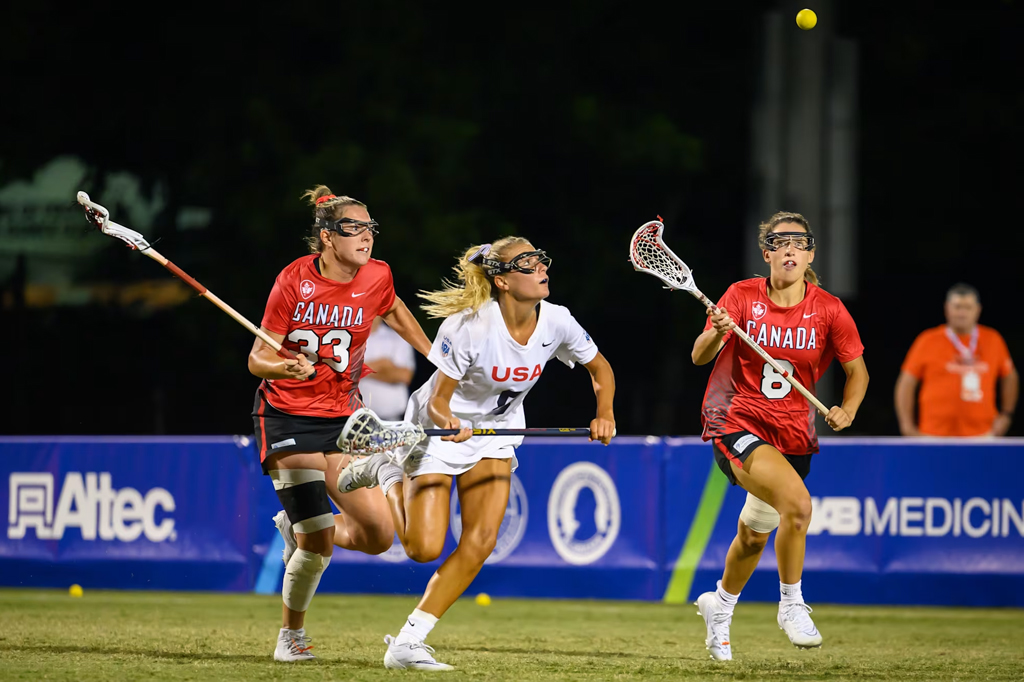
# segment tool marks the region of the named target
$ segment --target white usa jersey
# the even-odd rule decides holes
[[[459,382],[450,401],[451,412],[463,425],[473,428],[526,428],[523,399],[540,378],[548,361],[555,356],[571,368],[575,363],[588,364],[599,353],[596,344],[565,307],[541,301],[537,326],[526,345],[518,343],[509,334],[497,302],[492,299],[475,312],[468,309],[447,318],[439,328],[428,358],[438,369],[427,382],[411,395],[405,418],[426,428],[438,428],[428,416],[427,405],[440,372]],[[446,462],[463,463],[479,460],[489,452],[522,442],[522,436],[504,437],[473,437],[464,443],[441,442],[437,436],[428,440],[425,451]]]

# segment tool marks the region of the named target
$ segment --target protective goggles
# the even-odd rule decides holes
[[[781,248],[787,248],[791,246],[799,250],[808,251],[814,249],[815,245],[814,236],[808,232],[773,232],[766,235],[764,241],[766,249],[773,252]]]
[[[468,260],[484,269],[485,273],[489,276],[493,276],[514,271],[532,275],[541,264],[551,268],[552,259],[546,255],[546,251],[540,250],[529,251],[517,255],[508,262],[492,259],[487,257],[490,251],[491,244],[484,244]]]
[[[344,217],[334,221],[318,217],[315,222],[316,227],[334,232],[342,236],[349,237],[356,236],[369,229],[372,235],[379,235],[378,224],[375,220],[365,221]]]

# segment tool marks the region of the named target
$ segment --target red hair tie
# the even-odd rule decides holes
[[[337,195],[331,194],[329,195],[323,196],[315,200],[315,204],[318,205],[325,202],[330,200],[336,198]]]

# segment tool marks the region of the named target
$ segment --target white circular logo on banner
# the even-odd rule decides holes
[[[578,462],[562,470],[554,482],[548,501],[548,525],[550,538],[557,553],[568,563],[582,565],[593,563],[606,554],[617,538],[621,523],[620,501],[615,484],[607,472],[599,466],[590,462]],[[593,523],[596,531],[588,538],[577,538],[576,534],[582,524],[577,518],[576,511],[580,493],[585,488],[593,493],[595,503]]]
[[[392,563],[397,563],[407,560],[407,555],[396,532],[392,545],[388,550],[376,556],[383,560]]]
[[[520,543],[525,533],[528,519],[528,503],[524,487],[516,475],[511,474],[509,498],[504,517],[499,529],[495,548],[484,563],[489,564],[500,562],[510,555]],[[462,530],[461,515],[457,491],[454,490],[451,500],[450,526],[452,534],[456,541],[460,539]]]

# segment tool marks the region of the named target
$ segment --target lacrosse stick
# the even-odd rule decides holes
[[[399,460],[404,460],[408,453],[418,443],[432,436],[446,436],[459,434],[459,429],[425,429],[421,426],[407,421],[382,421],[371,409],[363,407],[350,415],[336,442],[340,452],[350,454],[370,454],[384,452],[395,452]],[[476,428],[472,430],[473,436],[590,436],[590,427],[577,428],[542,428],[508,429]]]
[[[287,349],[243,316],[172,262],[153,249],[140,233],[109,220],[109,213],[106,208],[92,201],[87,193],[79,191],[76,198],[85,211],[87,220],[105,234],[122,240],[132,249],[137,250],[156,261],[177,276],[277,352],[282,357],[294,359],[299,356]],[[313,379],[316,375],[315,369],[308,379]]]
[[[697,288],[691,270],[664,242],[662,236],[664,226],[659,215],[658,220],[647,222],[634,233],[630,247],[630,260],[635,270],[655,276],[665,284],[666,289],[687,291],[715,313],[720,313],[719,309]],[[733,322],[732,331],[760,355],[769,365],[795,388],[825,417],[829,411],[823,404],[737,325]]]

